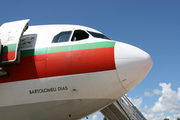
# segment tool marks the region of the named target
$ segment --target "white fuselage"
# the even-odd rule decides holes
[[[99,33],[98,31],[87,27],[71,25],[53,25],[51,26],[37,26],[29,27],[27,31],[23,35],[25,43],[22,38],[20,45],[21,57],[19,66],[5,67],[1,69],[8,71],[10,75],[8,78],[1,78],[0,91],[0,120],[69,120],[80,119],[101,109],[128,92],[136,86],[148,73],[152,66],[152,60],[149,54],[133,46],[124,43],[93,37],[88,31]],[[64,31],[72,31],[71,35],[67,42],[52,43],[54,36]],[[84,30],[89,36],[85,39],[77,41],[72,41],[73,33],[77,30]]]

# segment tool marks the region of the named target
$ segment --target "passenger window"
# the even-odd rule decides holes
[[[72,38],[71,41],[77,41],[81,40],[86,39],[89,37],[89,34],[82,30],[75,30]]]
[[[62,32],[58,34],[55,36],[54,37],[52,43],[63,42],[67,42],[69,39],[72,32],[70,31],[65,31],[67,32]]]

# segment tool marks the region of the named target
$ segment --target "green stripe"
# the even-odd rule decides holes
[[[16,44],[10,44],[6,46],[3,46],[3,52],[14,51],[16,50]]]
[[[96,43],[89,43],[85,44],[71,45],[65,46],[51,47],[49,48],[48,53],[62,52],[69,51],[81,50],[90,49],[102,48],[109,47],[114,47],[115,42],[100,42]]]
[[[107,41],[109,42],[102,42],[90,43],[84,44],[72,45],[60,46],[54,47],[44,48],[40,48],[28,50],[21,51],[21,57],[23,57],[35,55],[46,54],[50,53],[63,52],[68,51],[83,50],[90,49],[103,48],[110,47],[114,47],[115,42],[111,41]]]
[[[39,48],[37,49],[33,49],[21,51],[21,57],[31,56],[34,55],[47,54],[47,52],[48,48]]]

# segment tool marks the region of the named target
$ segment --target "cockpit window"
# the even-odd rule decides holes
[[[71,31],[64,31],[66,32],[62,32],[58,34],[55,36],[54,37],[52,43],[63,42],[68,42],[71,34],[73,32]]]
[[[88,33],[90,33],[93,37],[105,39],[112,40],[103,34],[94,32],[88,31]]]
[[[87,39],[89,36],[89,34],[82,30],[75,30],[72,38],[71,41],[77,41]]]

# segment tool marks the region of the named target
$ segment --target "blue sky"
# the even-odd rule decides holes
[[[75,24],[87,26],[99,30],[112,39],[130,44],[138,47],[144,50],[150,54],[153,60],[153,67],[145,79],[131,91],[127,95],[133,102],[141,110],[148,120],[159,120],[167,117],[173,119],[180,117],[180,62],[180,12],[180,0],[174,0],[173,1],[167,0],[105,0],[42,0],[15,0],[1,0],[0,11],[0,24],[11,21],[19,20],[28,18],[31,19],[29,23],[30,25],[49,24]],[[96,120],[102,120],[103,116],[98,113],[90,116],[89,119]]]

